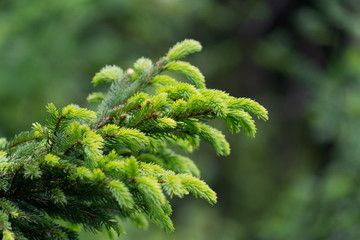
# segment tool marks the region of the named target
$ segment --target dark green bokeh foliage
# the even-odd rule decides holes
[[[185,40],[175,45],[166,55],[153,64],[150,59],[141,58],[135,62],[134,69],[129,69],[125,72],[117,66],[106,66],[97,73],[92,81],[95,86],[101,83],[111,82],[110,90],[101,94],[101,98],[90,97],[91,102],[100,102],[96,112],[74,105],[69,105],[60,109],[51,103],[46,106],[49,117],[46,124],[34,123],[31,131],[20,133],[8,141],[1,139],[0,152],[0,223],[3,239],[77,239],[76,230],[65,224],[80,225],[86,230],[115,232],[119,235],[124,231],[119,221],[130,218],[137,227],[147,227],[146,219],[155,223],[168,232],[175,230],[170,217],[172,209],[168,199],[175,195],[181,198],[190,193],[213,204],[217,201],[216,193],[203,181],[199,179],[200,173],[193,161],[172,151],[169,147],[174,145],[188,151],[198,148],[201,138],[210,144],[218,155],[228,155],[231,149],[222,132],[210,126],[206,122],[215,119],[223,119],[230,130],[237,132],[242,128],[245,134],[254,137],[256,129],[250,113],[267,121],[267,110],[252,99],[244,98],[234,98],[224,92],[205,88],[205,79],[198,69],[187,62],[176,60],[201,50],[200,42],[192,40]],[[180,83],[165,74],[169,71],[174,71],[184,75],[190,83]]]

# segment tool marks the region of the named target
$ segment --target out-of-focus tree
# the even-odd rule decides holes
[[[265,239],[356,239],[360,237],[360,232],[357,227],[360,213],[356,210],[359,204],[359,194],[357,190],[358,176],[360,171],[359,158],[359,137],[360,129],[357,123],[359,118],[360,64],[359,31],[357,27],[360,23],[360,4],[355,1],[333,1],[329,4],[325,1],[319,0],[307,5],[303,6],[294,12],[292,24],[293,32],[288,32],[278,29],[260,43],[257,52],[256,59],[264,66],[275,71],[289,79],[301,84],[303,93],[303,122],[311,143],[313,164],[309,166],[305,174],[294,178],[281,194],[277,201],[261,223],[259,228],[259,236]]]

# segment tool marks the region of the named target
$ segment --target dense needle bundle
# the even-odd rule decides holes
[[[189,153],[199,147],[200,138],[211,144],[218,155],[228,155],[230,151],[229,145],[221,132],[207,124],[209,120],[217,118],[223,119],[231,132],[239,132],[241,128],[247,136],[254,137],[256,128],[250,114],[267,121],[267,111],[255,101],[247,98],[234,98],[221,91],[206,88],[204,78],[198,68],[178,59],[201,50],[201,45],[195,40],[184,40],[171,48],[167,54],[155,63],[146,58],[141,58],[135,62],[133,69],[129,69],[125,72],[117,66],[105,66],[93,79],[94,86],[106,82],[112,82],[108,93],[93,93],[87,98],[91,102],[100,102],[97,113],[72,104],[59,110],[52,104],[48,104],[46,108],[49,114],[47,124],[34,123],[31,131],[21,133],[9,141],[0,138],[0,222],[3,239],[77,239],[77,234],[70,225],[81,225],[87,229],[96,231],[109,230],[119,233],[123,231],[118,223],[119,219],[131,219],[138,227],[145,226],[148,219],[167,231],[174,231],[170,216],[172,211],[167,197],[177,196],[181,197],[190,193],[212,204],[216,202],[216,194],[206,183],[199,179],[199,171],[192,160],[176,153],[167,146],[174,145]],[[184,75],[190,83],[180,82],[164,73],[174,72]]]

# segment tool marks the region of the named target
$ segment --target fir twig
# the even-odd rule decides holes
[[[173,231],[174,227],[170,218],[172,212],[168,197],[177,196],[181,198],[190,193],[212,204],[217,200],[216,194],[206,183],[199,179],[200,171],[192,160],[171,150],[171,145],[176,145],[188,153],[199,147],[200,139],[207,141],[218,155],[229,155],[230,148],[223,134],[218,130],[206,124],[207,120],[218,118],[224,120],[230,131],[238,132],[242,128],[246,134],[253,137],[257,129],[250,114],[267,121],[267,110],[253,100],[245,98],[234,98],[221,91],[206,88],[204,77],[198,68],[178,59],[201,50],[201,45],[196,41],[186,39],[170,49],[166,55],[154,63],[150,59],[141,58],[135,62],[134,67],[125,72],[119,66],[105,66],[93,79],[92,84],[111,83],[108,93],[95,93],[88,99],[93,102],[101,101],[97,113],[71,104],[59,110],[52,103],[46,106],[50,118],[45,126],[35,123],[32,130],[15,136],[8,144],[5,139],[0,140],[0,159],[0,206],[5,211],[0,211],[0,237],[6,235],[10,239],[76,239],[76,233],[68,228],[57,225],[54,219],[86,226],[90,230],[100,231],[104,228],[112,229],[120,234],[123,230],[114,219],[129,219],[136,221],[137,216],[152,221],[166,231]],[[189,83],[182,83],[167,75],[165,70],[172,71],[185,76]]]
[[[80,140],[77,140],[76,142],[71,145],[64,151],[64,155],[67,155],[70,150],[77,145],[78,145],[82,143]]]
[[[30,141],[40,139],[37,137],[33,137],[25,139],[24,139],[15,143],[14,143],[7,148],[6,151],[8,151],[12,148],[17,146],[18,145],[22,144],[23,143],[29,142]]]

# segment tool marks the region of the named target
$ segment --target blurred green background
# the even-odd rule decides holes
[[[73,103],[92,108],[85,100],[91,89],[90,79],[104,64],[116,64],[125,69],[141,56],[157,59],[173,44],[186,38],[198,39],[204,46],[203,52],[187,59],[200,68],[206,77],[208,87],[221,89],[237,97],[246,96],[257,100],[270,111],[270,120],[266,123],[257,122],[259,131],[255,140],[240,135],[231,135],[225,131],[232,146],[231,157],[219,158],[205,143],[193,156],[202,171],[202,176],[218,194],[218,204],[211,206],[192,197],[173,199],[175,232],[168,235],[153,225],[146,231],[136,229],[127,223],[123,223],[128,233],[119,239],[256,240],[297,240],[310,239],[347,240],[360,239],[360,177],[360,1],[356,0],[112,0],[31,0],[1,0],[0,5],[0,136],[9,138],[19,132],[30,128],[33,121],[45,122],[44,106],[51,101],[58,107]],[[103,235],[94,235],[82,232],[82,239],[108,239]]]

